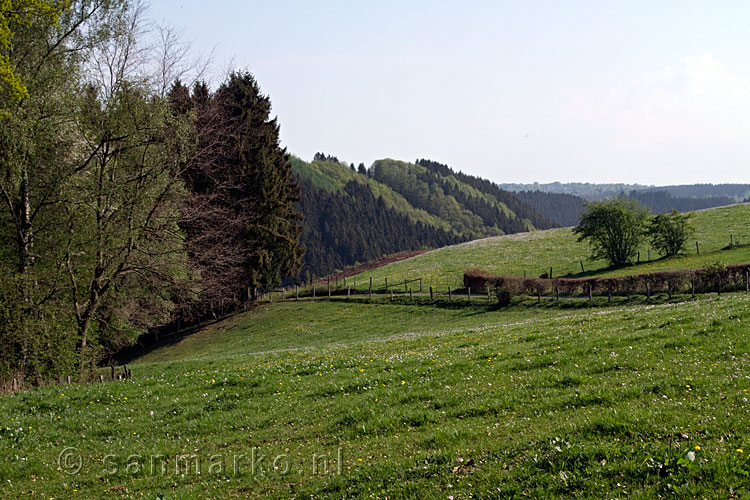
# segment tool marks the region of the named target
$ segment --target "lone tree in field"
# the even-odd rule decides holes
[[[588,241],[591,247],[593,259],[607,259],[612,266],[622,266],[632,261],[645,233],[645,226],[648,215],[648,210],[634,202],[617,199],[607,200],[587,203],[585,211],[578,226],[573,231],[578,237],[579,242]]]
[[[683,248],[692,234],[694,233],[694,229],[690,224],[691,214],[682,214],[674,209],[668,214],[660,214],[652,218],[649,223],[647,230],[647,234],[651,239],[651,243],[653,247],[659,250],[666,256],[672,256],[678,254]]]

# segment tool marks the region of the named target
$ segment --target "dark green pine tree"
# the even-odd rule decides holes
[[[245,215],[246,223],[241,235],[245,250],[244,266],[246,274],[245,285],[254,288],[280,282],[282,276],[295,274],[300,267],[303,250],[299,244],[299,237],[302,231],[301,216],[293,207],[299,199],[300,191],[292,172],[289,155],[279,142],[279,126],[276,119],[270,117],[271,109],[270,99],[261,93],[259,85],[250,73],[232,73],[226,82],[217,90],[216,95],[222,115],[231,124],[227,147],[224,168],[231,170],[232,184],[229,188],[230,198],[235,201],[235,207]]]

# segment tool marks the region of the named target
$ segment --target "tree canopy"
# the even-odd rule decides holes
[[[593,259],[605,259],[613,266],[622,266],[631,262],[635,256],[644,235],[645,225],[649,211],[634,202],[617,199],[606,200],[587,203],[579,224],[573,231],[578,237],[579,242],[587,241],[591,248]]]

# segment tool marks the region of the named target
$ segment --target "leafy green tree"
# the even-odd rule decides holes
[[[92,49],[107,39],[113,19],[117,19],[122,4],[108,0],[76,0],[70,1],[0,1],[0,34],[2,63],[8,63],[13,72],[2,71],[0,86],[0,196],[3,202],[0,217],[0,265],[2,286],[9,288],[7,296],[17,298],[17,333],[5,346],[14,346],[5,352],[2,361],[21,379],[29,375],[39,383],[44,376],[68,372],[75,363],[75,323],[65,309],[64,249],[60,243],[65,237],[66,225],[61,203],[69,187],[68,180],[75,175],[83,140],[77,126],[77,103],[85,59]],[[13,333],[6,329],[0,335]]]
[[[678,254],[684,247],[688,240],[694,232],[694,228],[690,226],[691,214],[683,214],[674,209],[668,214],[658,214],[649,221],[647,233],[651,240],[651,245],[662,252],[666,256],[672,256]]]
[[[613,266],[622,266],[632,261],[643,238],[645,231],[645,226],[648,215],[648,210],[633,202],[617,199],[606,200],[587,203],[585,211],[578,226],[573,229],[574,234],[578,235],[578,242],[588,241],[592,251],[592,259],[605,259]]]
[[[41,26],[56,26],[65,6],[66,2],[51,0],[0,0],[0,91],[3,95],[2,97],[13,102],[17,102],[29,96],[29,91],[17,69],[18,60],[12,56],[14,45],[18,45],[14,51],[24,53],[24,46],[14,39],[18,31]],[[8,118],[9,113],[5,106],[1,106],[0,111],[0,117]]]

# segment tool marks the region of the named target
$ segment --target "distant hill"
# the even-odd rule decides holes
[[[680,211],[690,211],[729,205],[742,202],[750,198],[750,184],[702,184],[663,186],[659,187],[636,184],[615,184],[563,183],[556,182],[544,184],[498,184],[500,188],[515,192],[522,199],[543,215],[562,226],[577,225],[581,207],[576,206],[580,202],[616,197],[633,199],[646,206],[654,213],[665,213],[674,209]],[[573,196],[579,199],[567,198],[564,196]]]
[[[294,157],[292,161],[293,170],[300,184],[302,193],[298,208],[305,218],[301,240],[306,249],[301,278],[307,280],[326,275],[349,266],[401,251],[435,248],[479,238],[555,227],[559,225],[542,215],[527,202],[512,193],[500,189],[491,181],[453,171],[449,166],[423,159],[413,163],[388,159],[378,160],[368,169],[345,164],[334,157],[319,153],[311,163]]]
[[[566,183],[555,182],[551,183],[534,183],[528,184],[506,183],[497,184],[502,189],[513,192],[528,191],[539,191],[545,193],[567,194],[581,197],[587,200],[594,200],[617,196],[623,192],[636,191],[655,188],[651,186],[637,184],[607,183],[602,184],[588,183]]]
[[[555,182],[549,183],[517,184],[513,183],[497,184],[502,189],[515,192],[522,191],[540,191],[550,193],[559,193],[570,194],[591,200],[617,196],[624,192],[663,191],[676,198],[719,198],[726,197],[733,198],[735,202],[741,202],[750,196],[750,184],[702,184],[659,186],[635,184],[606,183],[602,184],[588,183],[566,183]]]
[[[521,191],[515,193],[519,198],[530,205],[542,215],[560,226],[565,227],[575,226],[579,223],[581,214],[585,210],[584,203],[587,201],[578,196],[564,193],[549,193],[538,191]]]

